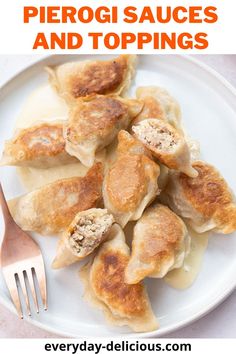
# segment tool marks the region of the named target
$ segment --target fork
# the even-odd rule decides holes
[[[34,307],[30,304],[33,302],[37,313],[39,313],[39,305],[37,287],[39,288],[44,309],[47,310],[47,297],[46,280],[44,263],[40,248],[35,241],[16,224],[11,215],[0,182],[0,199],[5,225],[5,231],[2,243],[0,259],[2,271],[5,281],[19,317],[23,319],[23,302],[25,302],[27,312],[30,317],[31,315],[31,308]],[[31,296],[34,301],[29,301]]]

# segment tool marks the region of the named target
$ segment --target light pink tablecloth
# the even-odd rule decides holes
[[[212,312],[194,323],[167,336],[179,338],[184,337],[197,337],[206,338],[211,337],[236,338],[236,290],[234,293]],[[5,338],[46,338],[55,337],[57,336],[37,328],[21,320],[0,305],[0,337]],[[236,55],[198,55],[196,57],[214,68],[236,87]],[[34,60],[35,56],[2,56],[0,59],[0,84],[27,63],[30,63]]]

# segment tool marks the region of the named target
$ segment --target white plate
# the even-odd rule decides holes
[[[167,88],[180,103],[182,110],[184,123],[189,134],[200,142],[203,158],[218,167],[236,193],[235,163],[236,147],[236,92],[224,79],[207,67],[188,57],[176,56],[154,56],[143,55],[139,57],[139,63],[136,79],[131,89],[132,95],[138,85],[159,85]],[[193,286],[187,290],[183,291],[174,290],[168,286],[161,280],[146,281],[153,308],[160,321],[160,328],[157,332],[135,335],[144,337],[161,336],[190,323],[211,310],[225,298],[236,287],[236,235],[213,235],[210,240],[201,271]],[[66,336],[74,337],[89,336],[120,336],[125,334],[132,336],[127,328],[116,328],[106,325],[102,314],[89,306],[82,298],[83,289],[77,274],[78,265],[62,271],[51,271],[50,264],[55,251],[56,239],[38,236],[37,239],[42,249],[46,263],[49,295],[49,312],[34,316],[29,321],[44,329]],[[2,87],[0,95],[0,111],[1,151],[4,140],[11,136],[15,120],[27,95],[35,88],[47,80],[47,76],[43,71],[43,67],[47,64],[54,64],[76,59],[91,59],[91,56],[72,57],[74,56],[52,56],[42,60],[27,68]],[[1,168],[1,177],[7,197],[13,197],[23,192],[14,168]],[[14,311],[7,291],[1,276],[0,281],[0,300],[5,306]],[[3,231],[2,218],[0,227]]]

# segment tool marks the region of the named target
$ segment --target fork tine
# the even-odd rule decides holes
[[[32,273],[32,270],[28,271],[30,272],[26,272],[27,277],[29,285],[31,292],[33,298],[37,313],[39,313],[39,308],[37,296],[35,288],[35,285]]]
[[[32,274],[35,276],[35,280],[37,280],[41,296],[42,302],[44,306],[44,310],[47,310],[47,295],[46,282],[46,278],[45,276],[44,265],[43,268],[41,267],[38,269],[32,268]]]
[[[5,231],[1,247],[1,253],[0,260],[3,274],[13,302],[20,317],[23,318],[23,302],[25,302],[29,315],[31,314],[31,308],[33,309],[30,302],[31,300],[31,293],[36,306],[37,312],[39,312],[39,297],[37,286],[39,286],[39,290],[41,294],[42,301],[45,309],[47,309],[47,300],[46,277],[43,258],[40,248],[37,243],[31,236],[23,231],[14,221],[10,213],[0,182],[0,202],[3,212],[5,224]]]
[[[16,280],[15,274],[8,272],[7,271],[7,275],[4,271],[4,278],[6,283],[11,297],[16,309],[18,314],[21,319],[23,319],[23,315],[22,308],[20,300],[18,288]]]
[[[19,284],[21,288],[23,295],[27,310],[29,316],[31,316],[31,311],[30,306],[29,295],[26,284],[25,279],[23,272],[18,272],[17,275],[18,276]]]

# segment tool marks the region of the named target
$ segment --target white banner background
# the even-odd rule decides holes
[[[133,44],[129,46],[126,52],[133,53],[189,53],[231,54],[236,53],[236,42],[235,38],[236,28],[236,22],[235,18],[236,10],[236,1],[230,0],[148,0],[144,1],[140,0],[107,0],[106,2],[98,0],[7,0],[0,2],[0,27],[1,31],[0,40],[0,54],[63,53],[96,53],[120,53],[125,51],[118,48],[112,51],[104,47],[103,41],[100,42],[99,50],[92,50],[92,41],[87,39],[87,32],[115,32],[119,34],[122,32],[131,32],[135,33],[140,32],[165,32],[169,33],[174,32],[180,33],[187,32],[194,34],[198,32],[207,32],[209,44],[208,48],[203,50],[191,49],[186,50],[177,48],[175,51],[168,49],[162,51],[154,50],[152,43],[145,45],[144,50],[137,50],[137,45]],[[120,20],[118,24],[102,24],[95,21],[87,24],[76,23],[72,24],[40,24],[38,17],[33,19],[27,24],[23,23],[23,6],[74,6],[78,8],[82,6],[90,6],[93,8],[100,6],[119,6]],[[173,21],[167,24],[153,24],[143,23],[128,24],[122,22],[122,9],[127,6],[136,6],[138,9],[137,13],[140,13],[142,6],[152,6],[153,10],[157,6],[169,6],[173,7],[178,6],[203,6],[201,7],[213,6],[217,7],[218,22],[210,24],[205,22],[196,24],[190,23],[178,24]],[[84,38],[83,46],[79,49],[71,50],[62,50],[58,48],[54,50],[32,49],[36,36],[38,32],[43,32],[48,35],[51,32],[79,32]]]
[[[22,353],[27,354],[65,353],[73,354],[86,353],[96,354],[115,353],[158,353],[159,351],[138,350],[122,351],[112,350],[111,346],[109,347],[109,351],[105,349],[97,350],[97,345],[105,345],[112,342],[113,348],[116,343],[121,344],[122,340],[118,340],[114,338],[114,340],[110,339],[109,341],[104,339],[90,338],[91,339],[72,340],[66,339],[56,340],[34,339],[2,339],[0,342],[0,347],[1,353],[8,354]],[[128,343],[134,343],[134,345],[138,342],[142,349],[142,343],[147,345],[150,343],[161,344],[161,348],[160,352],[175,353],[207,354],[235,354],[236,346],[236,339],[184,339],[180,340],[176,339],[162,339],[159,338],[155,339],[130,339]],[[184,344],[191,344],[191,351],[186,351],[177,349],[177,345]],[[82,346],[75,350],[73,344],[76,346],[78,344]],[[89,345],[94,347],[95,350],[88,350]],[[166,349],[167,344],[174,345],[172,350],[170,346]],[[127,342],[127,339],[123,338],[123,341]],[[47,350],[45,350],[45,346],[47,343]]]

